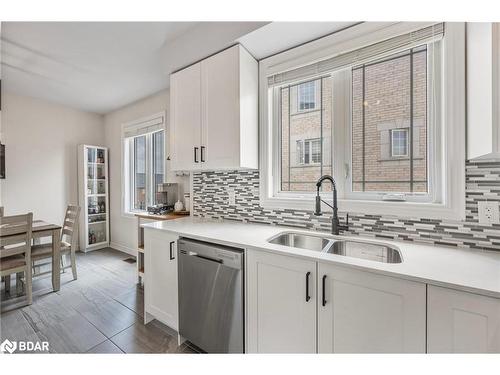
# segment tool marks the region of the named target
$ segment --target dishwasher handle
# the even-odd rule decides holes
[[[219,264],[223,264],[223,260],[221,259],[212,258],[204,255],[201,255],[195,252],[191,251],[189,251],[187,255],[189,256],[193,256],[199,258],[209,261],[219,263]]]

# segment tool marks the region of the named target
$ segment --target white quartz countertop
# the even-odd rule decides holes
[[[322,262],[327,262],[377,273],[480,294],[500,298],[500,252],[461,249],[406,242],[380,240],[367,237],[331,236],[326,233],[304,230],[282,226],[275,226],[260,224],[251,224],[227,221],[217,221],[188,217],[179,219],[142,224],[144,228],[169,232],[194,239],[247,249],[251,248],[286,255],[311,259]],[[391,264],[308,250],[267,243],[267,240],[282,232],[291,232],[306,233],[336,238],[359,240],[389,244],[399,249],[403,259],[402,263]]]

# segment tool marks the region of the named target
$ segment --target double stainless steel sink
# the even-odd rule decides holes
[[[358,241],[338,239],[331,238],[318,235],[311,235],[293,232],[284,232],[268,240],[269,243],[327,253],[369,260],[387,263],[402,263],[402,258],[399,250],[387,244],[378,243],[367,241]]]

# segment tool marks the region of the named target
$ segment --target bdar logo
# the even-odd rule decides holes
[[[1,343],[0,346],[0,351],[4,353],[7,352],[12,354],[16,349],[17,347],[17,343],[15,342],[11,342],[11,341],[7,339]]]

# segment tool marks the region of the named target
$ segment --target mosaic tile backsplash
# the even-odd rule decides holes
[[[479,225],[477,201],[490,200],[500,201],[500,162],[490,163],[474,163],[468,162],[466,168],[466,221],[447,221],[423,218],[408,218],[389,216],[358,214],[350,213],[349,217],[350,221],[349,234],[399,240],[420,242],[457,247],[500,251],[500,224],[486,225]],[[318,217],[313,215],[313,211],[292,210],[288,209],[278,210],[265,209],[259,205],[259,171],[246,171],[200,172],[193,174],[193,215],[199,217],[291,226],[299,228],[329,232],[331,227],[329,214]],[[228,188],[234,189],[236,196],[236,205],[229,205]]]

